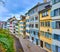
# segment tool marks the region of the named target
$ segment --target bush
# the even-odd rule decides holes
[[[4,29],[0,29],[0,42],[3,46],[5,50],[6,48],[6,52],[14,52],[14,41],[13,37],[9,34],[9,31]]]

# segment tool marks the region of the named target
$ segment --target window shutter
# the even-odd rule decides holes
[[[52,45],[52,51],[55,52],[56,52],[56,46],[54,45]]]
[[[54,4],[54,0],[52,0],[52,4]]]
[[[60,47],[58,47],[58,52],[60,52]]]
[[[50,14],[52,18],[54,15],[54,11],[53,12],[52,10]]]
[[[56,22],[52,22],[52,28],[55,29],[56,27]]]

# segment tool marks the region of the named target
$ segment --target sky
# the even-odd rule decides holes
[[[5,21],[10,18],[14,16],[16,16],[16,17],[18,20],[21,14],[23,15],[24,14],[35,5],[39,2],[40,2],[40,3],[44,1],[42,0],[0,0],[0,21]]]

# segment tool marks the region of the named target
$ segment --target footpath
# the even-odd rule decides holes
[[[23,37],[22,36],[18,37],[19,36],[15,35],[14,36],[19,39],[21,45],[24,51],[25,52],[47,52],[47,51],[36,45],[35,45],[27,39],[23,39]]]

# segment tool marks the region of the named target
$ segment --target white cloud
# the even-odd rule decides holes
[[[0,15],[4,14],[5,13],[9,12],[5,7],[1,6],[0,7]]]
[[[42,1],[40,0],[36,1],[38,0],[23,0],[25,1],[21,0],[16,1],[18,0],[11,0],[13,1],[9,0],[2,0],[5,2],[6,6],[4,8],[4,6],[1,2],[0,5],[0,20],[4,20],[5,21],[9,18],[15,16],[16,16],[17,19],[21,19],[19,18],[21,14],[25,14],[26,12],[27,11],[32,7],[39,1]],[[22,12],[21,13],[21,11],[22,11]]]
[[[20,15],[25,15],[23,14],[25,13],[21,12],[16,14],[11,13],[9,14],[11,18],[12,17],[14,16],[19,20],[20,19]]]
[[[3,0],[1,0],[0,3],[0,20],[1,18],[2,17],[8,13],[10,11],[3,5],[5,5],[5,1]]]

